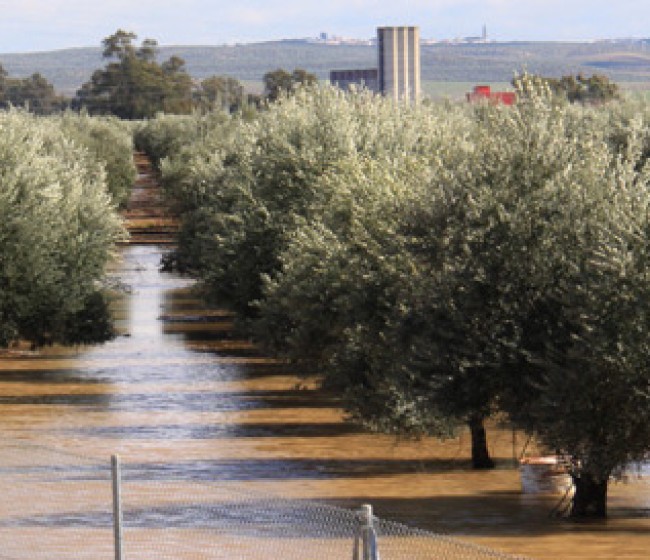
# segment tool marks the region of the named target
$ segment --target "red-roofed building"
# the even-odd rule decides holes
[[[492,92],[490,86],[484,85],[479,85],[474,87],[473,92],[466,94],[467,100],[469,102],[476,102],[484,100],[509,106],[513,105],[516,101],[516,96],[515,92]]]

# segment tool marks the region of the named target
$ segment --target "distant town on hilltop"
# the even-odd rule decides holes
[[[340,45],[358,45],[373,46],[377,44],[377,37],[365,38],[367,39],[347,37],[326,32],[321,32],[317,37],[287,38],[280,40],[284,42],[311,44]],[[483,25],[482,30],[480,35],[470,36],[458,36],[450,38],[433,38],[421,37],[420,41],[421,45],[440,45],[482,44],[489,43],[497,44],[501,43],[529,42],[525,40],[501,40],[491,39],[488,34],[487,26]],[[589,40],[578,40],[572,41],[578,43],[604,43],[624,45],[632,45],[643,46],[650,45],[650,37],[621,37],[617,38],[601,38]],[[562,41],[548,41],[551,42],[564,42]],[[236,43],[242,45],[246,43]]]

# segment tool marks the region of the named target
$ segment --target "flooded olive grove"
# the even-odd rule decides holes
[[[110,457],[117,453],[124,463],[128,558],[240,558],[242,541],[258,543],[255,558],[296,558],[268,545],[293,542],[316,558],[329,557],[325,534],[351,553],[335,515],[371,503],[380,518],[441,534],[496,551],[542,559],[647,558],[650,541],[650,480],[646,461],[650,446],[649,327],[650,183],[650,110],[636,103],[583,108],[558,102],[541,82],[523,76],[517,107],[443,105],[398,106],[364,93],[350,96],[330,88],[301,90],[256,113],[165,116],[135,124],[80,116],[40,122],[13,110],[1,117],[4,180],[0,192],[0,475],[0,558],[110,557]],[[575,495],[522,493],[518,459],[548,452],[570,456]],[[155,173],[140,153],[135,187],[131,138],[158,166]],[[301,533],[295,508],[321,504]],[[279,518],[286,535],[269,532]],[[423,536],[413,533],[414,544],[423,553]],[[235,521],[235,535],[219,521]],[[253,517],[265,521],[252,530]]]
[[[118,452],[125,462],[148,466],[161,480],[182,478],[186,482],[161,485],[162,499],[171,492],[185,493],[188,499],[197,500],[197,489],[191,482],[211,481],[267,496],[323,501],[354,509],[364,502],[374,504],[378,516],[437,532],[443,532],[502,551],[542,559],[562,558],[577,559],[646,558],[650,539],[650,483],[642,479],[612,485],[608,521],[575,524],[549,515],[561,496],[534,496],[521,494],[518,470],[513,467],[513,433],[508,428],[489,427],[490,448],[498,464],[494,471],[473,471],[469,464],[469,433],[445,441],[429,438],[411,442],[365,432],[347,421],[334,399],[312,388],[314,383],[290,371],[285,365],[259,354],[248,342],[230,336],[230,315],[207,308],[193,293],[188,279],[158,271],[163,248],[150,245],[134,245],[122,248],[113,272],[130,290],[111,304],[120,336],[105,345],[75,349],[47,348],[37,352],[10,350],[0,360],[0,428],[4,440],[20,444],[10,449],[15,458],[35,466],[43,462],[44,449],[60,449],[64,462],[108,464],[110,455]],[[89,490],[81,495],[86,504],[68,504],[69,497],[54,490],[51,498],[37,486],[24,488],[20,495],[4,486],[11,481],[11,470],[2,468],[3,494],[12,496],[13,504],[3,499],[2,516],[11,517],[27,503],[40,502],[41,513],[92,508],[103,492],[108,502],[108,487],[86,482]],[[34,536],[74,530],[64,524],[42,522]],[[521,453],[527,439],[521,432],[515,434],[514,453]],[[2,550],[11,558],[11,546],[4,541]],[[12,528],[14,539],[25,528]],[[203,558],[200,543],[193,554]],[[189,548],[194,537],[184,533]]]

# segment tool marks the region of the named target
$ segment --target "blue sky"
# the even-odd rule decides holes
[[[173,2],[165,0],[106,0],[99,2],[84,0],[0,0],[0,53],[41,51],[84,46],[98,46],[103,38],[120,28],[135,32],[140,39],[154,38],[162,45],[214,45],[317,36],[320,32],[356,38],[370,38],[378,25],[419,25],[422,37],[441,39],[480,34],[483,23],[487,25],[490,38],[497,40],[583,40],[624,37],[650,37],[650,0],[383,0],[181,0]]]

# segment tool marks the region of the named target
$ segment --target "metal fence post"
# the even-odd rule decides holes
[[[353,555],[353,560],[380,560],[377,548],[377,536],[373,524],[373,511],[371,505],[366,504],[361,507],[361,525],[355,537]],[[359,554],[361,546],[361,557]]]
[[[123,524],[123,520],[121,498],[121,469],[119,455],[113,455],[111,458],[113,501],[113,517],[114,539],[114,554],[115,560],[123,560],[123,552],[122,548],[123,538],[122,528]]]

